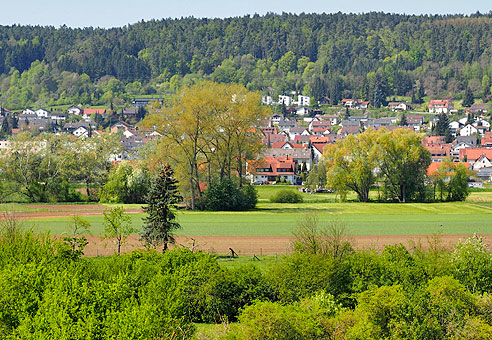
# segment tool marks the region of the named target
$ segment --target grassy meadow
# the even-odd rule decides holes
[[[245,212],[216,212],[178,211],[178,218],[182,228],[177,234],[182,235],[205,236],[290,236],[297,223],[305,214],[316,212],[321,223],[326,223],[334,220],[345,223],[350,235],[422,235],[435,233],[450,234],[468,234],[473,233],[492,234],[492,191],[473,191],[466,202],[434,203],[409,203],[405,204],[387,203],[368,203],[350,202],[338,203],[334,194],[313,194],[303,193],[304,203],[288,204],[270,203],[269,199],[276,191],[287,188],[296,189],[288,186],[258,186],[259,202],[256,210]],[[56,236],[64,233],[72,212],[67,212],[66,216],[29,219],[26,223],[41,231],[49,231]],[[49,209],[40,204],[34,206],[19,204],[10,204],[7,209],[23,212],[57,211],[56,206],[49,205]],[[103,215],[84,216],[91,224],[92,234],[99,235],[103,230]],[[142,224],[143,213],[134,213],[130,215],[135,227],[139,228]],[[138,209],[141,205],[125,205],[127,209]],[[348,200],[355,199],[355,195],[350,194]],[[377,199],[377,191],[370,194]],[[87,211],[92,208],[87,204]],[[79,211],[83,214],[84,206]]]

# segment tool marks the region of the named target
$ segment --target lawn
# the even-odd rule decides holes
[[[448,234],[492,233],[492,227],[490,221],[492,217],[492,203],[461,202],[447,203],[414,203],[406,204],[384,203],[337,203],[313,202],[297,204],[275,204],[262,200],[255,211],[241,212],[206,212],[184,211],[178,212],[178,219],[183,228],[177,233],[183,235],[204,236],[208,235],[219,236],[290,236],[295,228],[298,221],[302,219],[305,214],[316,213],[321,223],[327,223],[331,221],[337,221],[345,224],[349,232],[354,235],[404,235],[417,234],[424,235],[438,232]],[[25,223],[34,224],[38,230],[48,230],[53,234],[58,235],[64,232],[69,218],[68,213],[66,217],[46,218],[40,218],[31,220]],[[102,215],[84,216],[92,224],[92,232],[97,235],[102,233]],[[131,214],[132,223],[137,227],[141,226],[144,213]]]

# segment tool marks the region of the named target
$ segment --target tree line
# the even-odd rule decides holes
[[[436,199],[436,187],[440,192],[440,199],[453,201],[466,199],[468,192],[467,182],[471,172],[462,165],[456,165],[450,162],[444,162],[436,173],[428,175],[427,170],[431,162],[431,155],[422,143],[422,136],[416,133],[412,129],[400,128],[390,131],[385,129],[375,130],[371,128],[358,135],[349,135],[343,140],[325,147],[320,163],[313,169],[308,179],[308,183],[313,186],[326,186],[335,190],[342,198],[346,196],[348,190],[354,191],[362,203],[370,200],[369,194],[371,189],[378,187],[379,199],[401,202],[414,201],[431,201]]]
[[[92,105],[114,102],[123,102],[133,95],[174,93],[182,84],[190,85],[204,79],[227,83],[239,82],[251,90],[266,91],[271,85],[275,90],[275,95],[296,90],[318,99],[326,95],[334,105],[343,97],[359,97],[373,102],[375,106],[383,105],[388,96],[412,95],[418,103],[424,95],[463,97],[467,88],[473,96],[489,100],[492,75],[490,52],[492,20],[490,14],[460,15],[408,15],[377,13],[373,12],[364,14],[269,14],[220,19],[203,19],[189,18],[154,20],[112,29],[75,29],[64,27],[0,26],[0,102],[11,108],[35,105],[40,106],[78,103]]]

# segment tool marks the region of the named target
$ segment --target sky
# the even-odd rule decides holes
[[[12,24],[53,26],[58,27],[64,25],[71,27],[118,27],[144,20],[187,17],[192,16],[196,17],[219,18],[257,14],[264,14],[268,12],[280,13],[284,12],[297,13],[333,13],[337,12],[352,13],[363,13],[373,11],[381,11],[391,13],[422,14],[470,14],[478,12],[487,13],[492,10],[492,5],[489,0],[448,1],[440,0],[414,0],[410,1],[388,0],[281,0],[243,0],[239,1],[227,0],[116,0],[19,0],[15,1],[9,0],[1,5],[0,25],[12,25]]]

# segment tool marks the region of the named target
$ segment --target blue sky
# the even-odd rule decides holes
[[[381,11],[395,13],[420,14],[424,13],[433,14],[470,14],[478,11],[486,13],[492,10],[492,6],[489,1],[483,0],[456,1],[428,0],[399,1],[395,0],[344,0],[340,1],[328,0],[274,0],[270,1],[250,0],[235,1],[231,0],[181,0],[177,1],[159,0],[60,0],[19,0],[15,1],[9,0],[1,5],[0,25],[6,25],[19,24],[60,26],[64,24],[71,27],[109,27],[122,26],[144,20],[167,18],[178,18],[183,16],[206,17],[222,17],[239,16],[256,13],[263,14],[267,12],[320,13],[348,12],[357,13],[375,11]]]

